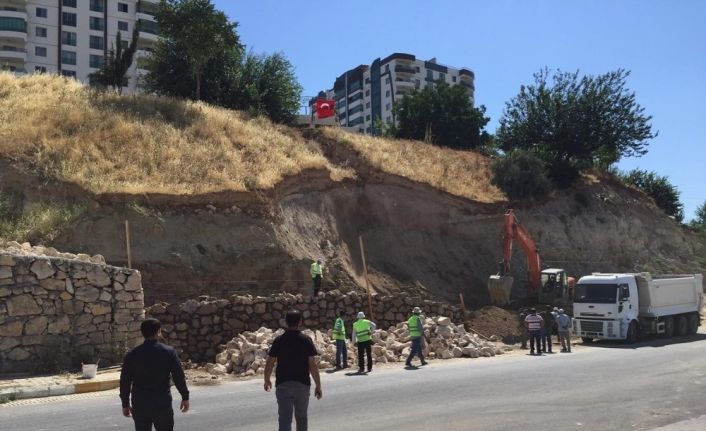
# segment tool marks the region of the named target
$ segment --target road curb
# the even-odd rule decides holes
[[[58,396],[66,395],[79,394],[109,390],[119,387],[119,379],[87,382],[81,382],[63,385],[40,386],[32,387],[22,387],[0,390],[0,399],[4,399],[8,401]]]

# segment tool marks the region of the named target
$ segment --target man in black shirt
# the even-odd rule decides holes
[[[292,413],[296,419],[296,431],[306,431],[308,424],[307,412],[311,386],[310,373],[316,385],[314,393],[317,399],[321,399],[322,392],[318,367],[315,361],[318,354],[311,339],[300,331],[302,320],[301,312],[295,310],[288,312],[286,316],[287,328],[286,332],[275,339],[271,347],[266,365],[264,387],[265,391],[270,391],[272,386],[270,378],[275,364],[277,365],[276,376],[276,396],[278,404],[279,426],[279,431],[291,431]]]
[[[123,415],[127,417],[133,416],[136,431],[150,431],[153,424],[156,431],[173,431],[174,423],[170,385],[170,375],[182,398],[180,408],[183,413],[189,410],[189,392],[186,385],[185,376],[176,351],[172,348],[157,341],[161,334],[161,324],[157,319],[149,318],[142,322],[141,331],[146,341],[126,355],[121,371],[120,384],[120,397],[122,401]],[[129,400],[132,393],[132,406]]]

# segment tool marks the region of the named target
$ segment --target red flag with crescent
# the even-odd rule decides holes
[[[327,99],[318,99],[315,103],[315,110],[318,119],[322,119],[334,116],[335,114],[335,100]]]

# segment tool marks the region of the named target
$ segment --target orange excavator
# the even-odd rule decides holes
[[[524,227],[520,224],[516,217],[513,209],[509,209],[504,215],[504,224],[503,259],[500,265],[500,274],[490,276],[488,286],[491,303],[502,305],[509,303],[513,281],[513,277],[509,275],[514,241],[516,240],[527,255],[529,285],[527,298],[531,302],[553,305],[571,305],[576,278],[568,277],[564,269],[557,268],[541,269],[541,261],[538,249],[535,242]]]

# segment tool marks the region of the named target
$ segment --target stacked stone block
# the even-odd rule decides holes
[[[106,365],[120,361],[122,355],[140,341],[139,325],[144,318],[144,303],[140,272],[82,260],[43,256],[0,254],[0,373],[56,371],[73,369],[83,362],[95,363],[98,359]]]

